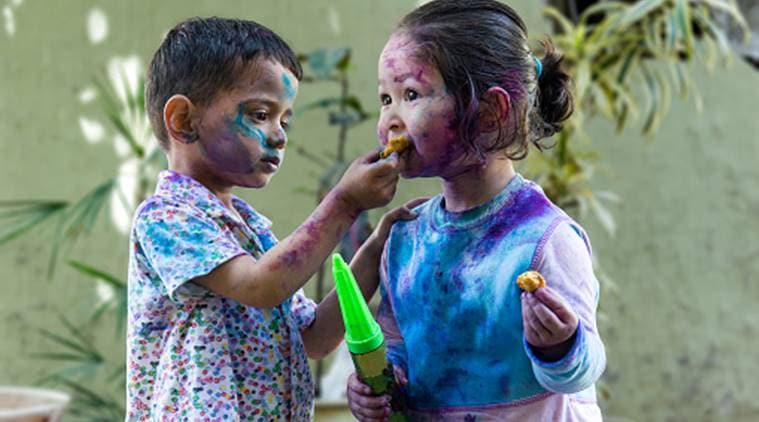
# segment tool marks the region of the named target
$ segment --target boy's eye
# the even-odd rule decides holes
[[[282,128],[286,131],[290,128],[290,122],[286,121],[282,121],[280,124]]]
[[[404,93],[404,99],[408,101],[413,101],[419,97],[418,93],[415,90],[411,89],[407,89]]]
[[[380,94],[380,101],[383,106],[389,105],[393,102],[392,101],[390,96],[386,94],[382,94],[381,96]]]
[[[260,121],[264,121],[266,120],[268,116],[266,112],[264,112],[258,111],[260,112],[255,112],[251,113],[251,117],[255,120]]]

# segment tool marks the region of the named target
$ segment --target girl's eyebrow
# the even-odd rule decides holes
[[[413,79],[419,83],[424,84],[430,84],[423,76],[423,71],[419,71],[417,72],[407,72],[397,76],[393,78],[393,81],[397,83],[401,83],[405,81],[410,78]]]

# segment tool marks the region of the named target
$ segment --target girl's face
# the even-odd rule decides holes
[[[265,186],[283,162],[287,136],[285,131],[292,114],[291,109],[297,92],[298,82],[294,75],[277,61],[261,60],[251,64],[236,87],[222,94],[207,107],[201,110],[196,126],[202,159],[207,170],[216,178],[230,185],[259,188]]]
[[[402,154],[405,159],[404,177],[426,177],[439,176],[444,178],[458,174],[466,167],[463,160],[465,150],[457,135],[452,123],[455,119],[455,107],[454,98],[448,93],[441,74],[435,66],[418,57],[419,49],[417,44],[406,35],[401,33],[391,36],[381,54],[378,65],[379,87],[379,96],[381,108],[377,129],[378,141],[385,146],[390,139],[404,134],[412,141],[414,148]]]

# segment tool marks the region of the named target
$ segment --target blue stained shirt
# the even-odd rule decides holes
[[[539,186],[516,175],[502,191],[485,204],[460,213],[445,211],[443,197],[439,195],[417,208],[418,219],[396,222],[384,250],[381,268],[381,301],[378,319],[386,336],[389,360],[406,370],[409,381],[405,394],[416,419],[518,420],[528,414],[533,421],[536,415],[560,421],[601,420],[595,397],[595,385],[605,366],[604,348],[596,328],[595,312],[598,300],[598,284],[592,270],[589,241],[580,226],[547,199]],[[562,295],[578,315],[580,321],[572,349],[557,362],[545,362],[538,358],[524,339],[519,288],[515,282],[518,275],[527,270],[537,270],[545,276],[548,284]]]

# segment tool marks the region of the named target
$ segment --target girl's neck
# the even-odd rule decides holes
[[[462,212],[476,207],[485,203],[502,191],[516,174],[511,161],[504,157],[494,157],[490,156],[484,165],[475,167],[471,170],[442,181],[442,189],[445,202],[445,210],[452,212]]]

